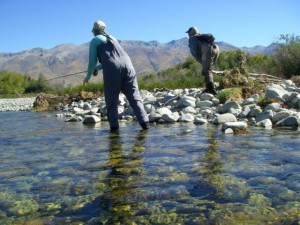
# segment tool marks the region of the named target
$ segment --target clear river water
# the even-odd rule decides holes
[[[34,224],[61,225],[66,224],[83,225],[96,224],[144,225],[153,224],[188,225],[207,224],[298,224],[300,220],[300,130],[278,129],[269,130],[249,127],[248,133],[231,135],[222,133],[220,126],[210,125],[195,125],[191,123],[154,124],[149,131],[142,131],[137,122],[121,122],[119,134],[109,133],[108,122],[102,122],[95,125],[87,126],[80,122],[64,122],[64,119],[55,117],[55,113],[13,112],[0,112],[0,225]]]

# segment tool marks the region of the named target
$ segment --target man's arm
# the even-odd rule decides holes
[[[87,82],[91,77],[96,67],[97,61],[97,39],[95,38],[93,38],[90,43],[89,48],[89,60],[87,73],[85,79]]]

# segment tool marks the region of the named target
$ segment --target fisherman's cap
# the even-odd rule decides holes
[[[99,20],[95,22],[93,26],[93,29],[91,30],[105,30],[106,26],[104,22]]]
[[[187,33],[193,32],[194,33],[198,33],[198,29],[197,28],[193,26],[194,27],[190,27],[186,32]]]

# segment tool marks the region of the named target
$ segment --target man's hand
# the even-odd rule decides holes
[[[88,83],[88,80],[86,79],[84,79],[83,84],[84,85]]]
[[[98,74],[98,70],[95,69],[93,73],[93,76],[97,76]]]

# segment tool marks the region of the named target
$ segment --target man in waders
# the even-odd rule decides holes
[[[214,95],[217,93],[214,85],[213,80],[212,67],[218,57],[220,52],[219,48],[213,41],[203,40],[198,38],[200,35],[196,27],[190,27],[186,33],[188,33],[189,39],[189,45],[190,51],[192,55],[196,60],[198,62],[202,64],[202,74],[205,78],[206,88],[203,92],[205,92],[210,93]]]
[[[122,91],[128,100],[134,112],[139,123],[143,129],[149,129],[149,120],[142,101],[139,90],[135,70],[129,57],[125,51],[122,48],[116,39],[106,33],[106,25],[101,21],[95,21],[92,31],[95,37],[90,41],[89,52],[89,57],[88,70],[85,78],[83,82],[84,86],[88,82],[92,74],[103,68],[104,90],[105,100],[107,108],[107,113],[111,131],[117,131],[119,128],[119,123],[118,121],[119,117],[118,113],[119,95],[121,91]],[[98,58],[99,64],[96,66]]]

